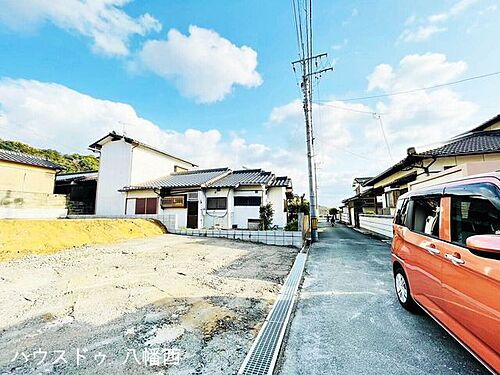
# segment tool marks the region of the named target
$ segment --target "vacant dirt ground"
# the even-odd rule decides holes
[[[51,254],[65,249],[94,244],[112,243],[122,240],[155,236],[165,233],[165,228],[160,224],[152,220],[136,219],[87,219],[83,220],[49,219],[1,219],[0,224],[0,262],[23,257],[32,254]]]
[[[146,239],[136,239],[114,244],[88,246],[45,256],[31,256],[0,264],[0,373],[129,374],[231,374],[237,371],[295,258],[296,249],[262,245],[228,240],[162,235]],[[180,352],[179,364],[164,363],[174,359]],[[163,358],[166,352],[174,358]]]

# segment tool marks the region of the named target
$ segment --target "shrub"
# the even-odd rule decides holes
[[[269,230],[271,227],[274,211],[271,203],[266,204],[260,207],[260,218],[259,229],[264,230]]]
[[[284,231],[297,231],[298,229],[298,220],[294,219],[296,220],[292,220],[287,223],[284,229],[286,230]]]

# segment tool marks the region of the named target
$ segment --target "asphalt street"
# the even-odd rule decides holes
[[[336,228],[326,227],[320,234],[320,241],[311,248],[307,263],[305,277],[285,346],[281,371],[281,375],[304,374],[426,374],[488,374],[480,363],[429,317],[423,314],[415,315],[408,312],[400,306],[394,293],[389,244],[337,224]]]

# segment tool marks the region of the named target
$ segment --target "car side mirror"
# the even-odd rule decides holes
[[[481,251],[495,253],[500,253],[500,235],[476,235],[469,237],[466,241],[466,246],[471,249]]]

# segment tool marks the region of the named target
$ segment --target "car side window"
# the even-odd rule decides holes
[[[413,199],[412,220],[412,231],[436,237],[439,237],[439,228],[440,206],[440,197],[419,197]]]
[[[451,202],[451,241],[465,246],[467,238],[474,235],[487,234],[500,234],[500,210],[487,198],[480,196],[452,196]]]
[[[406,218],[408,211],[408,204],[409,200],[407,199],[399,199],[397,203],[397,208],[394,223],[398,225],[402,225],[405,226],[406,222]]]

